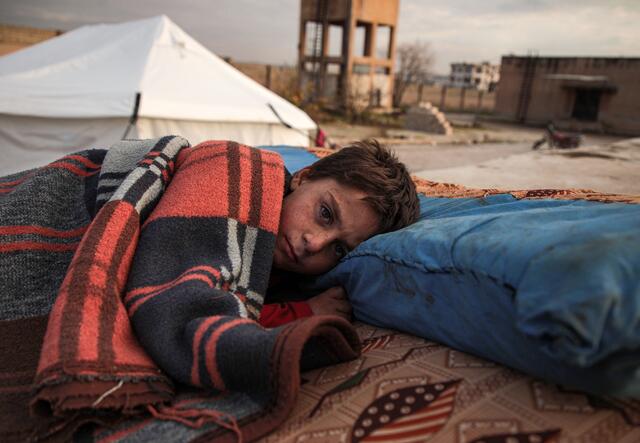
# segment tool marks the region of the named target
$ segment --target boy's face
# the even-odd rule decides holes
[[[302,170],[293,177],[291,185],[292,191],[283,201],[279,231],[277,236],[273,262],[275,268],[301,274],[318,274],[326,272],[335,266],[341,258],[363,241],[377,233],[380,222],[378,214],[362,199],[368,194],[357,189],[345,186],[331,178],[325,178],[312,180],[306,179],[306,170]]]

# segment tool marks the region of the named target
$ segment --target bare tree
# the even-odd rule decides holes
[[[435,58],[429,43],[417,40],[412,43],[404,43],[399,45],[396,52],[398,63],[398,68],[395,76],[393,100],[394,107],[398,107],[401,105],[403,96],[407,88],[411,84],[422,84],[426,82],[434,62]]]

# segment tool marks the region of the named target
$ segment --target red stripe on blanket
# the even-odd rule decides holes
[[[102,166],[97,164],[85,157],[80,155],[68,155],[59,160],[59,161],[64,160],[73,160],[77,161],[81,163],[89,168],[94,169],[100,168]]]
[[[105,322],[110,321],[104,317],[114,316],[117,309],[117,304],[121,304],[120,295],[126,282],[118,279],[118,265],[124,262],[129,266],[132,257],[125,257],[126,252],[131,241],[138,236],[139,220],[138,214],[129,203],[121,202],[114,203],[116,206],[110,222],[110,227],[104,232],[92,253],[94,262],[89,270],[88,276],[90,284],[85,290],[83,307],[81,313],[80,325],[77,344],[77,355],[83,359],[96,360],[100,357],[112,360],[114,353],[112,349],[112,330],[104,326]],[[85,321],[87,318],[100,320],[96,322]],[[112,266],[106,267],[106,263]]]
[[[133,331],[129,317],[123,305],[119,305],[115,315],[115,320],[113,330],[113,358],[114,364],[133,365],[138,365],[155,369],[156,365],[140,345]]]
[[[44,166],[44,168],[54,168],[65,169],[71,172],[76,175],[84,177],[91,176],[99,172],[99,170],[87,171],[81,169],[76,166],[60,161]]]
[[[164,217],[186,216],[203,217],[229,217],[272,233],[277,233],[284,188],[284,167],[281,157],[274,152],[257,150],[246,146],[228,142],[205,142],[195,147],[181,152],[178,161],[178,169],[172,180],[172,186],[168,188],[146,223]],[[259,207],[251,208],[249,201],[259,192]],[[179,190],[198,189],[202,192],[185,194]],[[230,191],[238,188],[240,192]],[[263,186],[254,186],[259,182]],[[245,175],[244,171],[252,171]]]
[[[217,349],[218,341],[223,333],[240,325],[247,324],[257,325],[254,321],[243,319],[237,319],[228,322],[216,328],[214,333],[212,333],[205,345],[205,356],[206,368],[214,388],[224,391],[226,388],[224,381],[218,369],[217,362]]]
[[[95,244],[105,229],[115,209],[115,203],[107,203],[99,213],[87,231],[69,267],[58,293],[58,297],[51,311],[44,341],[47,345],[42,350],[38,368],[38,373],[59,362],[64,350],[71,353],[71,357],[75,357],[76,349],[76,340],[74,340],[73,350],[68,348],[69,334],[73,337],[77,336],[77,328],[81,318],[74,308],[79,304],[74,300],[78,297],[82,300],[87,280],[83,275],[87,275],[92,262],[89,257],[80,253]],[[73,323],[77,324],[70,333],[65,333],[64,340],[61,334],[62,330],[62,319],[68,320],[65,313],[70,310],[73,314]]]
[[[30,173],[16,180],[5,182],[0,182],[0,188],[5,187],[13,187],[18,185],[33,175],[33,173]]]
[[[13,226],[0,226],[0,235],[10,235],[33,234],[49,237],[60,238],[68,238],[83,235],[88,226],[84,226],[74,229],[65,231],[34,225],[17,225]]]
[[[219,321],[225,317],[219,316],[212,316],[203,321],[198,327],[194,335],[192,347],[192,355],[193,357],[191,369],[191,381],[194,386],[202,386],[200,378],[199,367],[199,350],[204,333],[208,330],[211,325]]]
[[[110,275],[104,266],[122,257],[113,258],[115,254],[122,255],[125,249],[118,246],[118,239],[125,233],[124,238],[129,240],[138,226],[138,215],[130,204],[121,202],[112,202],[105,205],[89,228],[73,259],[58,295],[59,301],[55,303],[50,318],[50,322],[45,340],[49,345],[43,351],[39,367],[39,371],[61,360],[74,362],[79,354],[83,360],[98,359],[98,346],[99,324],[82,320],[86,318],[97,318],[103,303],[102,299],[119,298],[116,293],[110,293],[110,298],[97,295],[108,287],[114,288],[125,283],[117,281],[116,269],[112,269]],[[65,323],[64,327],[65,335],[61,334],[63,318]]]
[[[118,303],[113,328],[113,338],[114,362],[125,364],[131,363],[149,366],[156,366],[151,359],[139,345],[137,339],[133,333],[131,323],[125,307],[123,303]],[[130,243],[125,254],[126,260],[123,260],[118,270],[117,279],[122,282],[126,282],[129,272],[132,258],[135,253],[139,236],[137,234]],[[124,288],[121,288],[119,294],[123,293]]]
[[[140,306],[155,296],[164,292],[164,289],[168,289],[188,281],[198,280],[203,282],[209,286],[209,287],[213,287],[213,282],[211,278],[205,275],[197,274],[190,274],[173,281],[164,288],[160,290],[155,291],[141,298],[135,302],[128,308],[129,316],[133,316]]]
[[[168,289],[187,281],[196,280],[202,281],[211,288],[221,280],[219,270],[210,266],[197,266],[189,269],[173,280],[159,285],[149,286],[137,288],[127,293],[124,298],[125,304],[138,295],[147,294],[134,302],[128,309],[129,315],[133,316],[136,310],[147,301],[154,296]],[[228,290],[228,283],[226,282],[221,285],[222,290]],[[206,272],[203,274],[195,274],[198,272]],[[213,274],[213,279],[208,275]]]
[[[126,364],[133,362],[136,364],[152,366],[155,364],[152,361],[140,347],[132,331],[131,323],[123,302],[119,302],[116,306],[115,317],[113,325],[113,340],[112,345],[114,363]],[[140,237],[136,235],[129,244],[125,255],[125,259],[121,262],[117,272],[117,280],[126,283],[128,276],[132,259]],[[119,291],[121,295],[124,291],[123,286]]]
[[[79,242],[67,243],[50,243],[30,241],[32,242],[22,241],[23,242],[0,243],[0,253],[28,251],[64,252],[73,251],[79,246]]]
[[[219,270],[211,266],[203,265],[190,268],[181,274],[173,280],[159,285],[140,287],[132,290],[127,293],[124,298],[125,302],[138,295],[163,290],[173,285],[176,281],[180,280],[184,276],[195,272],[202,271],[207,272],[213,274],[215,279],[220,279],[220,274]]]
[[[70,342],[67,347],[68,351],[68,357],[67,361],[72,360],[81,359],[87,361],[97,361],[99,352],[99,334],[96,322],[98,318],[104,302],[103,297],[94,293],[84,297],[84,300],[74,300],[74,303],[82,303],[81,309],[75,308],[79,313],[79,325],[69,325],[65,326],[66,330],[72,329],[75,337],[77,333],[77,338],[73,340],[63,340],[62,343]],[[86,288],[85,292],[102,292],[99,287],[97,291]],[[95,320],[91,322],[84,320],[88,318]]]
[[[203,149],[185,149],[179,155],[177,170],[162,198],[144,224],[148,224],[159,218],[168,217],[228,217],[229,213],[228,198],[228,191],[229,181],[226,143],[209,143],[203,143]],[[186,190],[197,190],[200,192],[186,192]]]
[[[117,326],[116,319],[121,311],[126,315],[126,311],[122,302],[121,295],[125,289],[128,273],[136,249],[140,227],[139,218],[137,212],[132,216],[128,216],[128,223],[115,244],[115,251],[114,258],[108,270],[106,284],[102,298],[104,302],[99,317],[99,325],[98,360],[105,365],[115,361],[115,352],[113,344],[114,331]],[[123,332],[132,329],[120,324]]]

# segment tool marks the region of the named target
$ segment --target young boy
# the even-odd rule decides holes
[[[406,168],[389,150],[383,147],[375,140],[355,143],[297,172],[290,182],[289,192],[284,198],[274,254],[271,284],[276,283],[282,271],[312,276],[326,272],[338,264],[339,260],[363,241],[377,234],[400,229],[416,221],[419,214],[419,204],[414,185]],[[341,287],[334,287],[306,301],[271,304],[264,304],[259,321],[264,327],[274,327],[296,319],[316,314],[331,314],[349,318],[351,309],[344,291]]]

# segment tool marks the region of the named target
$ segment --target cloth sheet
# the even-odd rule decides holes
[[[640,401],[591,396],[539,380],[504,366],[416,336],[357,322],[356,329],[363,343],[362,356],[352,361],[304,372],[298,400],[290,418],[275,431],[259,441],[264,443],[403,442],[455,443],[632,443],[640,441]]]
[[[252,440],[270,431],[289,415],[299,387],[299,366],[310,368],[357,357],[360,343],[350,323],[336,317],[320,316],[272,329],[264,329],[256,323],[267,287],[284,186],[284,166],[279,155],[229,142],[207,142],[192,148],[180,137],[165,137],[155,141],[121,142],[110,150],[86,151],[64,158],[45,167],[0,179],[0,273],[3,287],[0,303],[0,441],[23,441],[29,439],[68,440],[73,435],[91,439],[134,441]]]
[[[247,258],[261,260],[244,249],[249,228],[251,194],[236,201],[245,221],[237,223],[234,237],[229,219],[210,232],[237,239],[233,254],[219,262],[218,275],[207,267],[213,258],[205,254],[191,262],[180,260],[207,240],[191,232],[182,238],[173,229],[212,218],[205,208],[210,195],[203,194],[233,179],[226,173],[208,171],[208,155],[224,149],[239,161],[239,171],[256,170],[253,149],[214,143],[192,148],[183,140],[171,137],[155,142],[129,142],[110,151],[88,150],[59,160],[43,168],[0,179],[0,370],[0,440],[21,442],[30,438],[68,439],[72,434],[90,441],[216,441],[263,438],[266,442],[357,441],[509,442],[513,441],[632,442],[640,440],[640,405],[637,400],[595,398],[536,380],[513,370],[418,337],[359,323],[355,328],[334,318],[316,318],[268,331],[251,322],[260,304],[261,276],[240,284]],[[508,191],[519,198],[580,198],[609,201],[630,201],[633,197],[609,196],[586,191]],[[179,305],[183,287],[214,300],[221,311],[203,318]],[[424,195],[482,196],[505,191],[468,189],[453,185],[416,181]],[[154,364],[150,356],[172,362],[171,354],[190,357],[163,371]],[[247,336],[260,345],[247,350]],[[185,187],[197,192],[191,197],[181,195]],[[363,354],[357,358],[360,339],[364,342]],[[344,360],[350,361],[317,369],[312,368]],[[293,362],[301,359],[302,376]],[[236,185],[246,186],[243,173]],[[314,150],[316,156],[326,155],[325,150]],[[169,336],[160,333],[166,323]]]

